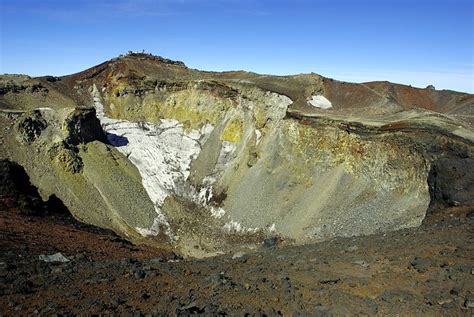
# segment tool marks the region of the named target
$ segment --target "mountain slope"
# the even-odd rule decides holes
[[[334,237],[372,234],[420,225],[427,213],[448,205],[473,205],[474,182],[468,170],[473,166],[473,95],[455,92],[413,88],[384,82],[357,84],[340,82],[314,74],[287,76],[270,76],[240,71],[217,73],[189,69],[182,63],[144,54],[130,54],[106,62],[79,73],[59,78],[3,77],[0,104],[3,108],[0,123],[7,128],[2,135],[2,155],[23,165],[44,198],[54,194],[82,221],[112,229],[132,241],[176,248],[185,255],[200,257],[241,249],[256,248],[267,238],[297,244],[330,239]],[[456,189],[450,185],[456,179]]]

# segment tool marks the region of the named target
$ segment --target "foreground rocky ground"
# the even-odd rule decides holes
[[[270,240],[257,252],[250,254],[236,254],[198,260],[181,258],[171,253],[129,244],[109,232],[79,224],[66,214],[26,215],[15,208],[4,208],[0,212],[0,314],[5,316],[67,314],[161,315],[184,315],[192,313],[231,315],[309,315],[324,316],[357,315],[402,315],[421,316],[452,315],[471,316],[474,311],[474,280],[473,211],[453,208],[434,215],[420,228],[364,237],[338,239],[320,244],[301,246],[274,245]],[[40,254],[50,255],[59,251],[71,261],[64,263],[47,263],[39,259]]]

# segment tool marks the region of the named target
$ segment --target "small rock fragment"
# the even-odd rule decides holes
[[[245,254],[244,252],[236,252],[232,257],[232,259],[235,259],[243,257]]]
[[[357,261],[353,262],[354,264],[359,265],[365,268],[369,267],[369,264],[366,262],[362,260]]]
[[[346,252],[354,252],[358,250],[358,248],[355,244],[354,246],[351,246],[345,249]]]
[[[43,255],[45,254],[39,255],[39,260],[41,260],[48,263],[66,263],[70,261],[69,259],[60,253],[54,253],[56,254],[48,255]]]

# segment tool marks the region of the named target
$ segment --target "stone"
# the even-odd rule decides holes
[[[274,237],[266,239],[262,242],[262,244],[263,246],[269,248],[275,247],[279,245],[281,243],[281,239],[278,237]]]
[[[354,245],[355,246],[351,246],[345,249],[346,252],[354,252],[358,250],[359,249],[358,246]]]
[[[146,276],[147,275],[145,271],[140,269],[134,272],[134,277],[137,279],[144,279]]]
[[[365,268],[369,267],[369,264],[366,262],[362,260],[360,260],[352,262],[357,265],[361,266]]]
[[[464,307],[470,309],[474,309],[474,299],[471,297],[467,297],[464,302]]]
[[[246,255],[245,254],[244,252],[236,252],[238,253],[234,253],[232,256],[232,259],[236,259],[241,258]]]
[[[39,260],[49,263],[66,263],[70,261],[69,259],[62,254],[60,253],[54,253],[56,254],[49,255],[45,255],[43,254],[38,256]]]
[[[415,259],[410,262],[411,266],[420,273],[425,273],[431,267],[435,266],[435,263],[430,259],[424,258],[420,258],[416,257]]]

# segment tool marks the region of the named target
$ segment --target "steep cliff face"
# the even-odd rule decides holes
[[[77,218],[89,223],[112,229],[133,241],[173,246],[186,255],[201,257],[243,248],[256,248],[266,239],[275,237],[289,243],[304,243],[329,239],[336,236],[362,235],[420,225],[428,210],[450,194],[458,204],[471,204],[474,188],[468,174],[459,174],[458,187],[463,187],[463,194],[449,187],[448,159],[462,159],[472,166],[473,136],[469,113],[458,109],[467,108],[471,95],[441,92],[438,99],[432,97],[429,106],[409,104],[407,93],[423,96],[418,90],[403,88],[403,100],[396,85],[384,90],[377,84],[360,85],[335,82],[316,75],[274,77],[242,72],[213,73],[190,70],[182,64],[154,57],[138,55],[118,58],[86,71],[43,84],[50,91],[84,108],[55,107],[28,112],[19,112],[11,109],[32,109],[14,101],[27,99],[6,95],[10,110],[5,110],[1,119],[15,133],[5,134],[2,145],[5,155],[23,165],[45,199],[53,194],[63,200]],[[439,92],[429,90],[429,97]]]
[[[4,154],[24,167],[30,177],[31,182],[39,189],[39,193],[45,201],[53,195],[58,196],[79,220],[99,226],[113,229],[130,239],[139,241],[141,237],[133,228],[153,220],[154,211],[153,206],[142,186],[140,175],[133,165],[112,147],[105,144],[105,136],[93,108],[86,109],[82,108],[74,109],[65,108],[57,111],[49,109],[16,112],[14,121],[2,119],[3,125],[8,132],[3,140]],[[42,129],[36,134],[34,140],[25,137],[31,129],[23,129],[28,121],[28,126],[37,121],[41,122]],[[134,210],[139,210],[140,215],[138,218]]]

